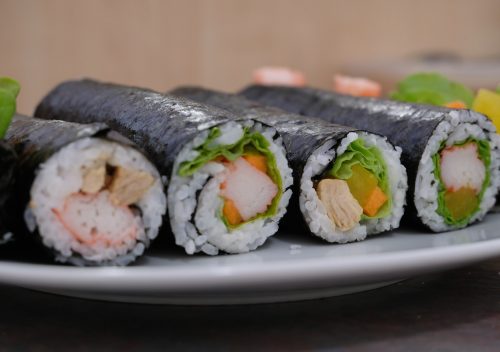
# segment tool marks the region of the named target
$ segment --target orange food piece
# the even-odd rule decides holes
[[[267,173],[267,160],[265,156],[257,154],[247,154],[249,155],[244,155],[243,157],[247,162],[260,171],[264,173]]]
[[[381,189],[381,188],[377,186],[372,192],[363,208],[364,213],[368,215],[369,216],[375,216],[384,203],[388,200],[388,198],[385,194]]]
[[[455,109],[466,109],[467,107],[465,103],[459,100],[455,101],[449,102],[445,104],[445,107]]]
[[[253,73],[253,79],[254,83],[262,85],[277,85],[288,86],[301,87],[305,85],[306,81],[305,76],[302,72],[285,67],[262,67],[257,69]]]
[[[354,96],[363,97],[380,97],[382,93],[382,88],[380,84],[374,81],[367,79],[363,78],[359,78],[342,75],[335,75],[333,79],[333,90],[338,93],[343,94]]]
[[[242,216],[240,214],[233,201],[229,199],[225,199],[223,209],[223,214],[228,223],[233,226],[237,225],[243,222]]]

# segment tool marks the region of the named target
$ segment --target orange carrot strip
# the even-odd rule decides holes
[[[455,109],[466,109],[467,107],[465,103],[461,101],[458,100],[456,101],[449,102],[445,104],[445,107]]]
[[[251,154],[243,156],[245,160],[258,170],[264,173],[267,173],[267,161],[265,156],[256,154]]]
[[[223,214],[229,224],[234,226],[239,224],[243,222],[243,220],[240,214],[233,201],[229,199],[225,199],[223,210]]]
[[[376,187],[371,194],[368,199],[366,203],[363,207],[364,213],[368,215],[369,216],[375,216],[380,208],[388,199],[387,197],[380,188],[381,187]]]

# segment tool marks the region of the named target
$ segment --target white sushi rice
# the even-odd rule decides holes
[[[63,262],[69,262],[76,265],[108,264],[117,265],[125,265],[131,262],[141,255],[152,239],[156,237],[162,222],[162,218],[166,211],[166,200],[160,176],[157,170],[144,156],[134,149],[116,142],[98,138],[83,138],[66,146],[54,154],[40,166],[30,192],[31,198],[30,204],[25,213],[25,218],[29,228],[33,231],[37,228],[44,245],[55,250],[57,254],[56,260]],[[103,157],[107,159],[108,164],[134,170],[147,172],[155,179],[154,183],[135,205],[139,209],[141,214],[135,214],[135,221],[137,232],[134,239],[125,241],[118,246],[112,246],[100,244],[85,244],[75,239],[57,218],[53,209],[60,209],[64,204],[68,196],[79,192],[83,182],[82,169],[92,164]],[[104,225],[109,226],[109,222],[114,222],[111,216]]]
[[[400,161],[401,148],[392,146],[385,137],[363,132],[359,133],[351,132],[343,139],[335,149],[335,141],[327,141],[310,156],[305,166],[301,177],[299,201],[302,213],[312,233],[317,236],[329,242],[336,243],[344,243],[363,240],[366,236],[390,230],[398,227],[404,211],[407,182],[406,170]],[[389,180],[393,204],[391,214],[385,218],[361,220],[359,224],[347,231],[343,231],[335,227],[317,193],[314,187],[313,179],[323,174],[327,168],[331,167],[336,155],[342,155],[350,144],[360,137],[368,147],[374,146],[378,148],[386,163],[389,173]]]
[[[274,154],[278,170],[281,174],[283,190],[276,214],[269,218],[260,218],[243,224],[230,231],[220,217],[223,201],[219,194],[225,168],[222,163],[208,162],[191,176],[183,177],[178,175],[179,166],[183,161],[193,160],[199,153],[194,149],[204,143],[210,131],[203,131],[190,142],[184,146],[175,161],[167,194],[170,223],[177,245],[184,247],[187,254],[201,252],[211,255],[216,255],[221,251],[228,253],[242,253],[251,251],[262,245],[267,239],[278,231],[278,223],[285,213],[291,195],[292,171],[289,167],[282,141],[274,129],[252,121],[246,121],[241,123],[231,122],[218,126],[222,133],[212,144],[217,145],[235,144],[243,135],[243,127],[250,127],[252,131],[261,133],[269,143],[269,149]]]
[[[467,226],[469,224],[458,226],[446,224],[442,216],[437,213],[438,203],[438,181],[435,175],[432,156],[440,150],[442,142],[446,140],[446,146],[451,146],[472,137],[478,139],[489,140],[491,149],[491,163],[489,168],[490,176],[490,184],[486,189],[480,204],[480,209],[471,218],[469,223],[482,219],[489,210],[494,206],[498,189],[500,185],[500,171],[499,137],[493,124],[482,115],[469,111],[451,111],[446,119],[439,124],[430,138],[420,160],[415,184],[414,199],[417,212],[423,223],[436,232],[445,231]]]

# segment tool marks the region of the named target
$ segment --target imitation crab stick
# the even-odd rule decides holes
[[[227,167],[229,171],[224,182],[221,185],[221,195],[226,200],[223,209],[223,213],[230,224],[236,224],[239,216],[244,222],[250,219],[261,213],[265,212],[278,192],[278,187],[269,176],[251,164],[243,157],[237,159]],[[261,160],[257,157],[252,159],[258,166],[261,163],[256,163],[255,160]],[[229,200],[233,204],[227,204]]]
[[[137,231],[134,215],[128,206],[116,206],[110,201],[109,192],[105,191],[95,195],[91,195],[80,193],[75,193],[67,197],[62,208],[53,209],[54,214],[67,231],[77,240],[81,243],[92,245],[99,243],[110,246],[117,245],[135,238]]]

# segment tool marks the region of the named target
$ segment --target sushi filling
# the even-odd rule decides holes
[[[442,216],[446,224],[461,226],[467,224],[472,216],[479,211],[482,198],[485,191],[489,184],[490,176],[489,169],[491,156],[490,155],[490,143],[486,140],[478,140],[470,138],[460,143],[456,143],[450,146],[443,145],[438,153],[434,154],[432,158],[434,164],[435,176],[438,183],[438,202],[437,213]]]
[[[245,127],[240,130],[233,130],[231,134],[221,136],[221,130],[215,127],[210,130],[208,137],[201,146],[195,148],[199,155],[192,160],[183,162],[180,166],[178,174],[183,177],[190,176],[209,162],[217,164],[224,168],[218,176],[220,182],[220,190],[219,195],[224,202],[220,210],[220,217],[226,226],[231,229],[258,218],[266,218],[275,215],[282,191],[281,177],[273,153],[268,149],[269,143],[259,132],[251,132],[249,128]]]
[[[114,142],[93,138],[85,138],[69,145],[53,156],[42,166],[31,190],[31,203],[26,215],[33,214],[37,226],[45,244],[59,252],[58,260],[80,264],[99,263],[126,264],[142,253],[152,238],[156,237],[166,203],[158,173],[150,163],[139,153],[133,149]]]
[[[420,159],[415,182],[414,197],[414,203],[421,221],[433,231],[438,232],[462,228],[478,220],[482,219],[495,203],[500,180],[499,138],[492,123],[481,115],[466,111],[459,112],[451,110],[448,117],[438,124],[428,141]]]
[[[254,249],[263,244],[268,237],[277,232],[279,219],[284,215],[291,194],[292,176],[281,139],[274,128],[250,120],[239,123],[229,122],[200,133],[180,151],[174,165],[168,189],[168,202],[170,221],[177,245],[182,246],[189,255],[200,251],[210,255],[216,255],[221,250],[228,253],[243,253]]]
[[[312,233],[328,242],[343,243],[362,240],[369,234],[375,234],[393,229],[398,227],[404,210],[407,181],[406,170],[400,161],[401,148],[392,146],[385,137],[363,132],[350,132],[340,141],[329,140],[317,149],[308,159],[301,176],[299,202],[301,211]]]
[[[377,218],[382,218],[390,214],[392,205],[391,194],[388,178],[387,167],[379,150],[376,146],[367,147],[362,139],[356,139],[348,145],[346,150],[343,154],[338,156],[333,164],[322,179],[317,182],[316,189],[320,200],[327,210],[328,216],[338,229],[345,231],[349,230],[358,225],[361,220]]]

